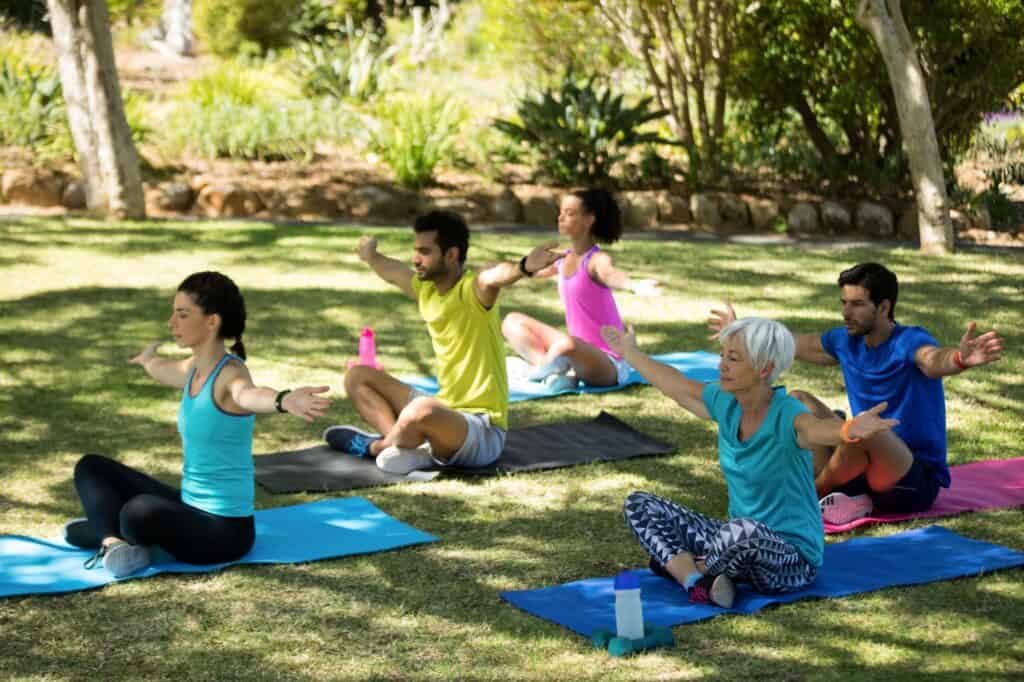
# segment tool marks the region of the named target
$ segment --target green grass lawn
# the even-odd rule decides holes
[[[21,679],[321,680],[326,679],[843,679],[935,678],[1020,679],[1024,674],[1024,574],[1021,570],[841,599],[798,602],[745,617],[724,617],[675,629],[677,646],[625,660],[612,659],[567,630],[520,612],[497,598],[500,590],[537,587],[614,572],[646,562],[621,517],[621,501],[634,489],[646,489],[717,516],[726,514],[725,487],[718,469],[713,425],[690,417],[649,386],[600,396],[568,397],[512,405],[512,426],[592,416],[604,408],[645,432],[679,445],[670,456],[479,480],[448,480],[358,491],[388,513],[442,539],[438,544],[296,566],[246,566],[206,575],[167,575],[69,595],[0,600],[0,678]],[[312,445],[326,425],[357,419],[342,393],[342,367],[355,353],[362,327],[375,327],[380,361],[395,373],[432,373],[430,342],[411,301],[375,278],[354,254],[361,228],[238,222],[104,223],[80,219],[0,219],[0,532],[55,537],[66,519],[81,514],[70,475],[82,452],[106,453],[176,485],[182,462],[174,421],[179,395],[155,384],[124,360],[152,340],[165,339],[173,289],[191,271],[216,268],[232,276],[245,294],[250,315],[245,339],[255,380],[276,387],[327,383],[336,400],[329,417],[314,425],[282,416],[260,418],[256,431],[256,452]],[[969,319],[1005,334],[1007,353],[1001,364],[946,381],[951,464],[1021,455],[1024,436],[1024,254],[989,253],[930,259],[910,250],[842,250],[635,240],[614,247],[617,263],[630,272],[662,279],[668,295],[654,300],[620,293],[618,302],[648,352],[712,349],[704,324],[709,308],[728,296],[741,313],[776,317],[796,331],[819,331],[839,321],[836,274],[861,260],[882,260],[899,274],[903,288],[896,315],[902,323],[923,325],[945,344],[957,343]],[[942,525],[969,536],[1024,549],[1021,509],[943,518]],[[553,282],[527,281],[502,294],[502,311],[521,310],[558,326],[564,322]],[[472,239],[470,262],[517,258],[542,236],[480,233]],[[805,388],[845,407],[839,370],[797,366],[785,377],[787,386]],[[404,259],[411,253],[411,230],[376,228],[383,253]],[[320,500],[324,495],[270,495],[257,486],[258,508]],[[888,535],[927,522],[870,528],[859,535]]]

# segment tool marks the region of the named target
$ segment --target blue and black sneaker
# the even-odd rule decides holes
[[[328,446],[334,450],[361,457],[370,456],[370,447],[371,443],[382,438],[382,436],[365,432],[351,425],[337,425],[327,428],[324,432],[323,437]]]

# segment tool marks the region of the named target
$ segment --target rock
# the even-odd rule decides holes
[[[264,204],[269,206],[268,198],[272,201],[280,202],[287,213],[292,216],[311,218],[333,217],[339,214],[337,202],[330,200],[321,186],[308,186],[298,188],[293,192],[279,192],[277,196],[267,197],[265,192],[263,198]]]
[[[750,214],[752,224],[755,229],[760,230],[767,230],[774,229],[781,214],[780,207],[776,201],[770,199],[754,197],[746,200],[747,207]]]
[[[655,192],[647,191],[631,191],[621,193],[617,198],[622,214],[623,228],[643,229],[657,227],[659,219],[658,199]]]
[[[985,206],[980,204],[973,207],[969,210],[968,214],[972,227],[984,230],[992,230],[992,220],[990,210]]]
[[[516,195],[522,203],[523,209],[523,222],[528,225],[532,225],[549,229],[553,229],[557,223],[559,208],[557,197],[553,191],[542,189],[524,189],[516,190]]]
[[[87,208],[87,203],[86,188],[84,183],[78,180],[73,180],[68,182],[63,191],[61,202],[63,206],[71,210],[82,210]]]
[[[862,201],[856,206],[855,217],[855,224],[860,231],[868,235],[876,237],[887,238],[894,236],[895,232],[894,217],[892,212],[887,206],[867,201]]]
[[[816,234],[819,230],[819,221],[818,210],[813,204],[801,201],[796,203],[789,211],[787,215],[787,224],[790,231],[794,233],[807,234]]]
[[[56,173],[29,168],[26,169],[12,169],[5,171],[0,179],[0,193],[7,202],[42,207],[61,206],[63,185],[60,177]]]
[[[821,206],[821,221],[826,232],[830,234],[841,234],[848,233],[852,225],[852,220],[850,212],[840,203],[833,201],[824,201]]]
[[[471,197],[465,196],[441,196],[426,198],[421,207],[420,211],[442,210],[456,213],[469,223],[480,222],[486,220],[490,217],[485,207]]]
[[[658,210],[659,220],[661,224],[672,224],[687,223],[692,220],[692,215],[687,201],[682,197],[673,194],[667,190],[656,191],[656,199],[658,206]]]
[[[196,206],[200,213],[209,217],[248,217],[263,209],[262,202],[257,194],[249,190],[233,184],[211,184],[204,187],[197,197]]]
[[[192,188],[188,183],[177,181],[161,183],[158,187],[158,205],[160,209],[173,212],[186,213],[191,210],[195,196]]]
[[[523,213],[523,205],[513,192],[509,188],[505,188],[491,203],[491,213],[495,222],[502,223],[518,223],[522,219]]]
[[[349,213],[355,217],[382,220],[403,220],[415,215],[419,209],[419,200],[417,195],[384,188],[373,185],[368,185],[357,188],[348,194],[345,198]]]
[[[713,226],[720,224],[722,221],[717,202],[709,195],[701,193],[695,193],[690,196],[689,206],[693,221],[699,224]]]
[[[918,241],[920,233],[918,219],[917,205],[911,204],[906,206],[900,216],[897,227],[897,237],[902,240]]]
[[[750,217],[747,205],[742,198],[736,195],[727,193],[721,193],[718,198],[718,202],[719,212],[723,221],[731,226],[743,228],[747,227],[750,223]]]

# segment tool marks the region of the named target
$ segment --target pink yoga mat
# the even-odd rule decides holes
[[[949,488],[941,489],[934,504],[926,511],[917,513],[884,515],[863,517],[843,525],[824,524],[826,534],[841,533],[866,524],[896,522],[910,519],[946,516],[969,511],[980,511],[1012,507],[1024,505],[1024,457],[1005,460],[985,461],[950,467],[951,483]]]

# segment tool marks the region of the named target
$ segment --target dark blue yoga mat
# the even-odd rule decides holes
[[[299,563],[351,555],[372,553],[410,545],[432,542],[439,539],[396,520],[363,498],[351,497],[256,511],[256,540],[253,548],[244,558],[234,562],[202,566],[177,562],[169,558],[123,580],[148,577],[162,573],[194,573],[215,571],[234,564]],[[22,536],[0,536],[0,597],[35,594],[59,593],[96,588],[118,580],[105,568],[84,569],[82,564],[94,552],[71,547],[62,541],[48,541]]]
[[[516,358],[509,358],[509,402],[517,402],[566,394],[595,394],[616,391],[631,385],[648,383],[636,370],[631,368],[628,380],[623,384],[610,387],[600,387],[582,386],[578,388],[552,391],[550,387],[542,383],[529,381],[521,376],[522,372],[512,369],[521,365]],[[716,381],[719,377],[719,355],[698,350],[697,352],[678,352],[652,356],[655,360],[670,365],[691,379],[704,382]],[[436,394],[439,388],[435,377],[403,377],[403,382],[430,395]]]
[[[752,592],[747,586],[738,585],[736,602],[731,610],[703,604],[690,604],[683,589],[676,582],[656,576],[647,570],[640,571],[644,621],[650,625],[667,627],[703,620],[727,613],[750,614],[772,604],[789,602],[814,597],[840,597],[895,586],[913,585],[979,574],[984,572],[1024,565],[1024,552],[964,537],[937,525],[880,538],[860,538],[826,545],[825,562],[815,582],[805,589],[782,595],[765,595]],[[541,589],[502,592],[503,599],[528,613],[556,623],[587,637],[598,629],[615,632],[613,578],[594,578]]]

